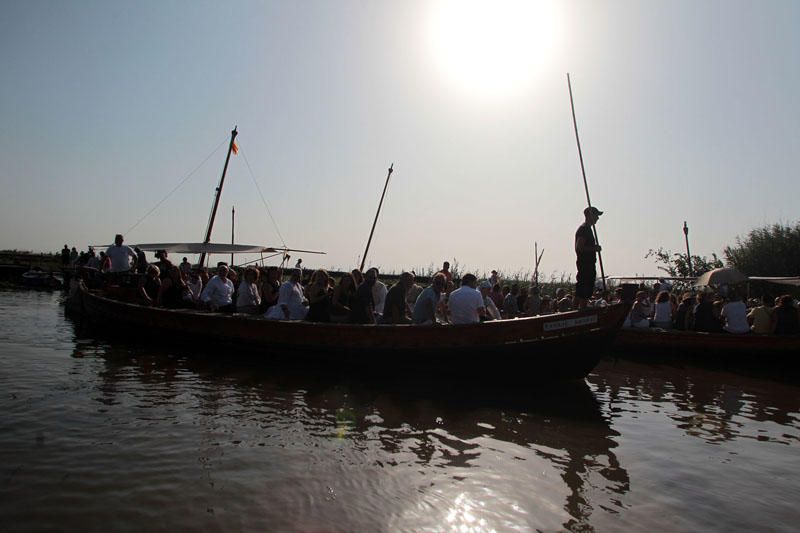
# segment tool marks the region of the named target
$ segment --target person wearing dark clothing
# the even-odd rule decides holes
[[[313,322],[330,322],[331,302],[331,296],[329,288],[329,283],[330,275],[323,269],[318,269],[312,277],[313,281],[308,285],[307,290],[309,305],[309,310],[306,316],[305,320]]]
[[[697,294],[697,303],[694,308],[692,329],[695,331],[706,332],[721,332],[721,325],[714,312],[713,303],[709,301],[703,293]]]
[[[673,328],[679,330],[683,330],[687,329],[687,318],[692,305],[691,298],[690,296],[685,296],[681,301],[681,302],[678,306],[673,319]]]
[[[61,251],[61,262],[62,266],[68,266],[70,263],[70,250],[66,243]]]
[[[584,210],[585,222],[578,227],[575,236],[575,251],[577,256],[576,267],[577,265],[576,286],[575,291],[578,309],[585,308],[594,291],[594,285],[596,277],[596,254],[601,251],[601,247],[596,244],[593,227],[603,213],[594,207],[588,207]]]
[[[148,264],[144,250],[143,252],[139,247],[134,247],[134,251],[137,257],[136,261],[136,265],[135,269],[138,274],[145,274],[148,266]]]
[[[356,291],[353,305],[351,309],[350,322],[360,324],[375,324],[374,307],[374,302],[372,293],[372,289],[377,279],[377,275],[375,270],[369,269],[365,275],[364,282],[359,285]]]
[[[789,295],[785,295],[780,298],[779,303],[774,309],[772,314],[773,328],[773,333],[777,335],[793,335],[800,334],[800,319],[798,316],[798,311],[793,305],[793,298]]]
[[[403,272],[398,282],[388,290],[384,306],[383,322],[390,324],[406,324],[411,323],[411,319],[406,298],[409,290],[413,284],[415,279],[414,275],[408,272]]]

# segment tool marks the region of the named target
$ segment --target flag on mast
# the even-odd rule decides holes
[[[232,144],[232,151],[235,155],[238,154],[239,148],[236,142],[234,141]]]

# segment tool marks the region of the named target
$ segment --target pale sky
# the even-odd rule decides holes
[[[800,151],[800,1],[562,1],[558,2],[308,1],[297,2],[99,1],[25,1],[3,1],[0,22],[0,185],[0,248],[57,251],[65,243],[79,247],[111,242],[115,233],[126,232],[126,243],[201,241],[228,144],[211,154],[238,124],[240,153],[232,158],[212,241],[230,242],[230,208],[235,205],[237,243],[282,245],[246,166],[248,160],[287,246],[327,251],[327,256],[303,256],[307,267],[354,267],[364,249],[389,165],[396,165],[367,262],[387,270],[417,269],[452,258],[473,271],[523,272],[532,268],[534,241],[545,249],[541,271],[574,274],[573,236],[586,203],[571,118],[566,73],[570,72],[592,203],[606,212],[597,226],[607,275],[655,274],[655,264],[643,258],[649,248],[684,250],[682,224],[688,220],[693,254],[711,255],[758,225],[798,220],[797,156]],[[140,224],[129,230],[210,154],[210,158],[178,190]]]

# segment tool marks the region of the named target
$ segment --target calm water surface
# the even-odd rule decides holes
[[[689,367],[659,366],[608,360],[583,383],[544,391],[509,391],[479,383],[415,384],[407,382],[380,382],[342,372],[271,368],[221,352],[217,358],[183,349],[88,338],[66,318],[56,293],[4,291],[0,301],[0,530],[94,530],[443,531],[625,530],[716,531],[745,530],[796,531],[800,520],[800,388],[794,385]]]

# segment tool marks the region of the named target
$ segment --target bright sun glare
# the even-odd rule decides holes
[[[481,96],[496,97],[520,90],[527,86],[546,62],[552,59],[559,22],[553,0],[444,0],[436,3],[430,20],[429,33],[434,58],[446,81]]]

